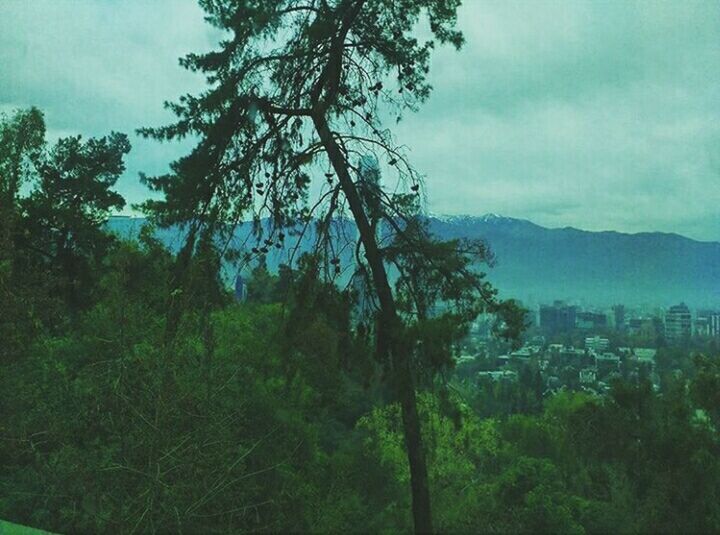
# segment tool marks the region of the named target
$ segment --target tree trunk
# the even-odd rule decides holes
[[[422,441],[422,436],[408,346],[404,341],[402,330],[402,323],[398,315],[395,301],[375,235],[370,225],[357,189],[350,175],[343,155],[330,130],[325,115],[313,114],[313,122],[336,173],[358,228],[380,304],[380,316],[379,329],[387,342],[387,346],[390,353],[395,391],[400,403],[411,478],[412,504],[415,532],[420,533],[432,533],[432,518],[426,461]]]

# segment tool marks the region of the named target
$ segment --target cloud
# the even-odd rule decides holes
[[[187,149],[187,144],[175,146],[142,140],[133,134],[137,127],[166,124],[173,116],[163,108],[163,102],[203,87],[202,78],[179,68],[177,59],[188,52],[209,49],[217,42],[217,35],[204,21],[202,12],[195,1],[161,0],[146,1],[100,2],[92,0],[6,0],[0,8],[0,86],[0,103],[4,108],[36,106],[44,111],[51,139],[70,134],[100,136],[112,130],[130,133],[133,150],[127,159],[128,169],[117,186],[130,202],[138,202],[149,194],[138,180],[138,170],[154,173],[165,172],[168,163]]]
[[[717,2],[663,1],[465,0],[459,18],[468,42],[460,53],[441,48],[434,55],[431,75],[435,93],[418,114],[408,116],[396,129],[398,140],[410,147],[415,166],[426,174],[430,206],[434,212],[469,213],[497,212],[530,219],[545,225],[628,231],[658,230],[678,232],[700,239],[720,240],[720,6]],[[177,58],[187,52],[211,49],[219,38],[193,0],[131,0],[120,3],[85,0],[6,0],[0,10],[0,107],[36,105],[45,110],[51,134],[74,132],[97,136],[112,130],[131,132],[139,126],[163,124],[172,119],[161,103],[202,87],[202,79],[179,68]],[[118,186],[132,203],[149,194],[137,181],[137,171],[164,172],[168,162],[187,148],[133,139],[134,149],[128,160],[128,171]]]
[[[461,17],[468,44],[460,54],[444,49],[434,56],[432,77],[436,91],[422,112],[401,123],[399,138],[413,148],[414,162],[428,177],[429,195],[436,211],[475,213],[489,211],[524,217],[546,225],[630,231],[660,230],[684,233],[700,239],[720,239],[720,167],[718,163],[720,125],[720,4],[703,2],[498,2],[466,1]]]

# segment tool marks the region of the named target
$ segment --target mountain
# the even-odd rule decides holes
[[[429,216],[430,230],[441,239],[464,238],[485,239],[495,256],[495,265],[487,270],[488,278],[500,291],[501,296],[518,298],[530,305],[561,299],[599,306],[615,304],[665,306],[683,301],[692,307],[720,307],[720,242],[700,242],[675,234],[652,232],[629,234],[617,232],[591,232],[570,227],[560,228],[546,228],[525,220],[491,214],[481,216]],[[109,227],[122,235],[135,234],[145,220],[130,218],[110,218]],[[177,248],[182,240],[181,232],[170,230],[161,231],[160,238],[171,247]],[[249,225],[242,225],[236,232],[236,242],[241,243],[249,234]],[[268,261],[271,266],[283,260],[276,251]],[[311,238],[305,238],[300,248],[309,249]]]
[[[604,232],[583,231],[570,227],[549,229],[528,221],[489,214],[481,217],[461,216],[431,218],[431,228],[437,236],[448,239],[461,237],[484,238],[489,244],[496,257],[496,266],[488,271],[488,277],[500,290],[502,295],[515,296],[533,304],[557,299],[580,300],[597,305],[610,305],[614,303],[667,305],[683,301],[694,307],[720,307],[720,242],[700,242],[674,234],[652,232],[633,234],[608,231]]]

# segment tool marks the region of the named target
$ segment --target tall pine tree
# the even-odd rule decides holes
[[[304,233],[315,224],[316,249],[330,278],[343,273],[343,262],[367,291],[366,300],[373,310],[377,350],[401,407],[410,473],[415,530],[430,533],[432,522],[426,462],[416,401],[415,369],[423,345],[411,326],[427,319],[436,300],[453,301],[464,308],[453,319],[467,323],[473,309],[509,310],[496,301],[495,292],[472,267],[487,259],[485,248],[454,242],[440,246],[431,237],[421,218],[421,178],[383,124],[383,119],[400,120],[403,111],[413,111],[431,94],[427,78],[431,50],[438,42],[460,48],[464,36],[455,28],[459,0],[200,0],[208,21],[227,36],[216,51],[188,55],[180,61],[185,68],[205,74],[209,88],[198,95],[187,95],[167,105],[179,119],[166,127],[142,129],[144,135],[164,140],[193,136],[199,140],[192,152],[172,164],[171,174],[144,178],[151,188],[163,192],[165,199],[144,205],[161,224],[189,224],[188,241],[181,256],[186,264],[205,228],[232,231],[233,224],[252,216],[258,240],[251,255],[264,256],[272,247],[285,248],[290,232]],[[393,288],[388,267],[390,263],[402,273],[400,286]],[[391,169],[392,178],[383,183],[378,168]],[[424,41],[419,38],[421,24],[430,25]],[[347,215],[354,223],[352,231],[342,222]],[[443,343],[436,347],[448,352],[451,344]]]

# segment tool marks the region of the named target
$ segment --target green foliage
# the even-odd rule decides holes
[[[689,401],[686,395],[658,397],[649,390],[618,385],[609,400],[578,394],[559,394],[549,401],[542,415],[517,415],[503,421],[482,419],[460,401],[460,421],[444,414],[438,399],[426,394],[421,399],[421,414],[428,437],[430,477],[436,504],[438,528],[445,531],[499,532],[673,532],[682,531],[711,532],[717,530],[717,510],[714,499],[720,489],[715,473],[719,470],[717,436],[685,410]],[[358,424],[367,434],[365,445],[398,482],[407,482],[408,474],[402,453],[402,439],[398,407],[377,408]]]
[[[124,206],[123,198],[111,189],[124,169],[123,158],[130,148],[126,135],[114,133],[107,137],[83,142],[79,136],[60,139],[52,148],[45,143],[45,127],[42,115],[36,108],[17,112],[10,118],[0,117],[0,297],[4,303],[0,310],[0,336],[6,341],[0,350],[0,362],[16,359],[25,351],[33,336],[47,329],[58,328],[67,320],[92,303],[91,293],[102,270],[102,262],[114,242],[101,228],[111,210]]]
[[[10,117],[0,116],[0,339],[4,340],[0,348],[0,363],[17,357],[25,348],[27,342],[37,329],[34,311],[26,303],[26,295],[32,291],[31,284],[19,284],[15,265],[16,257],[15,238],[17,234],[20,216],[19,197],[21,188],[30,181],[35,167],[38,163],[44,144],[45,127],[43,117],[39,110],[33,108],[26,111],[18,111]]]
[[[34,253],[27,256],[27,262],[39,263],[40,267],[22,266],[27,269],[46,270],[54,278],[53,291],[60,295],[72,310],[82,309],[90,303],[88,292],[94,283],[90,280],[98,270],[96,266],[107,252],[112,240],[101,228],[112,210],[121,209],[124,205],[124,199],[111,189],[124,169],[123,156],[131,149],[126,135],[114,133],[107,137],[83,142],[79,136],[60,139],[44,157],[37,170],[38,180],[29,196],[21,200],[20,205],[24,225],[17,241],[17,248]]]
[[[44,146],[45,127],[43,115],[37,108],[26,110],[17,111],[11,116],[0,116],[0,192],[2,196],[2,206],[6,208],[13,205],[22,185],[28,181],[34,167],[37,166]]]
[[[318,279],[316,266],[310,258],[302,271],[284,273],[283,300],[230,305],[223,300],[210,311],[212,346],[209,362],[202,310],[184,311],[171,354],[162,350],[168,298],[174,293],[172,273],[175,260],[146,230],[138,243],[121,243],[105,257],[102,274],[93,291],[95,302],[61,333],[37,335],[23,359],[6,366],[0,379],[1,437],[0,516],[58,532],[196,531],[407,531],[411,529],[409,474],[399,405],[386,403],[367,340],[352,324],[348,296]],[[607,399],[565,392],[549,399],[537,413],[487,418],[476,411],[456,390],[419,395],[420,417],[425,434],[431,490],[435,499],[435,522],[440,531],[479,532],[713,532],[719,529],[720,472],[718,431],[708,418],[715,390],[713,359],[699,361],[697,377],[687,388],[681,383],[659,395],[646,385],[632,387],[618,382]],[[202,264],[192,264],[192,273],[203,273]]]
[[[717,357],[711,358],[702,355],[698,355],[695,360],[695,366],[697,370],[697,375],[692,384],[691,393],[696,406],[703,410],[709,416],[716,428],[720,428],[720,362]]]
[[[191,136],[199,140],[191,152],[173,163],[169,174],[143,179],[151,189],[164,193],[163,199],[145,202],[144,207],[160,225],[178,224],[191,226],[186,253],[193,253],[195,232],[232,232],[233,223],[252,217],[257,244],[245,257],[263,260],[273,245],[283,249],[285,232],[305,233],[315,220],[316,242],[312,252],[329,280],[343,273],[340,252],[354,251],[352,280],[374,304],[365,320],[376,341],[376,355],[383,363],[396,398],[401,401],[413,482],[415,529],[432,532],[432,517],[421,431],[417,418],[414,369],[424,384],[431,384],[435,374],[451,366],[449,346],[471,319],[470,310],[488,307],[505,314],[512,304],[498,305],[493,288],[469,267],[487,260],[484,247],[463,249],[457,242],[438,243],[421,223],[420,175],[410,165],[403,150],[382,125],[388,114],[398,121],[405,110],[413,110],[429,96],[430,53],[436,43],[462,46],[463,34],[456,29],[459,0],[306,0],[263,0],[257,1],[201,0],[207,21],[227,35],[216,50],[202,54],[190,53],[180,61],[186,69],[204,74],[209,88],[196,95],[185,95],[167,106],[178,117],[173,125],[138,130],[140,134],[164,141]],[[439,324],[427,314],[442,298],[459,307],[455,314],[446,314]],[[272,297],[266,292],[258,270],[249,299],[268,302]],[[387,272],[389,262],[401,271],[401,283],[394,293]],[[381,158],[393,171],[392,184],[382,184],[378,167]],[[417,332],[448,333],[443,338],[419,339]],[[349,213],[357,231],[345,232],[343,219]],[[417,37],[422,22],[430,24],[424,42]],[[176,320],[171,321],[167,332],[174,335]],[[322,180],[319,187],[311,188],[314,178]],[[516,322],[506,321],[506,334]]]
[[[167,296],[173,292],[170,277],[174,259],[147,234],[139,244],[123,243],[107,257],[107,269],[96,290],[97,301],[66,335],[39,337],[23,360],[14,364],[2,378],[2,452],[4,476],[0,481],[0,514],[57,531],[153,531],[169,529],[209,532],[232,530],[286,530],[347,524],[347,517],[363,518],[363,497],[351,492],[344,505],[329,507],[334,497],[324,483],[338,470],[361,472],[362,463],[353,456],[345,467],[348,452],[333,454],[353,431],[361,390],[347,377],[345,387],[340,380],[340,340],[349,335],[341,315],[308,305],[316,311],[302,326],[278,304],[227,307],[211,315],[214,351],[208,367],[201,312],[191,311],[184,313],[172,356],[161,352]],[[335,298],[329,288],[308,283],[302,299],[328,303]],[[288,346],[285,333],[300,343]]]

